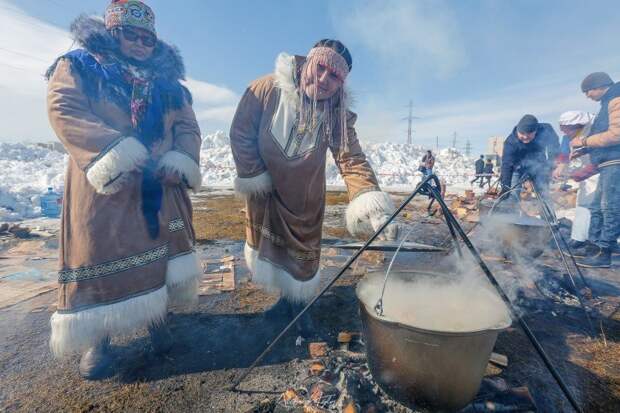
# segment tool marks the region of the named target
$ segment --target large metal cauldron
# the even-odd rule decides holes
[[[539,218],[520,214],[518,205],[508,202],[495,206],[495,199],[481,199],[478,204],[481,225],[486,231],[480,245],[482,249],[497,255],[504,255],[509,257],[536,258],[541,255],[550,243],[552,235],[545,221]],[[506,209],[503,205],[511,206]]]
[[[429,407],[435,410],[456,411],[467,405],[477,393],[498,334],[511,325],[508,318],[504,324],[479,331],[459,332],[447,332],[426,330],[390,321],[376,315],[374,309],[365,305],[360,299],[360,289],[374,277],[384,277],[382,273],[369,273],[358,285],[356,292],[360,303],[360,309],[369,367],[374,378],[384,391],[396,400],[410,407],[417,406]],[[417,276],[428,277],[433,275],[429,273],[417,272],[391,272],[389,278],[410,280]]]

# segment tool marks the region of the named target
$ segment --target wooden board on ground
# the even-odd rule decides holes
[[[429,245],[413,242],[404,242],[399,250],[403,252],[445,252],[446,249]],[[322,246],[328,246],[332,248],[348,249],[352,249],[354,250],[359,249],[365,244],[362,242],[346,242],[330,239],[323,239],[321,242]],[[397,241],[384,241],[376,240],[366,249],[369,251],[396,251],[401,243]]]
[[[235,258],[233,256],[230,256],[219,259],[211,259],[203,261],[203,275],[201,278],[199,286],[199,295],[204,295],[217,294],[221,292],[229,292],[235,290],[235,267],[234,262]]]
[[[55,290],[58,284],[56,280],[50,281],[44,281],[12,280],[0,280],[0,309],[2,309],[19,303],[47,292]]]

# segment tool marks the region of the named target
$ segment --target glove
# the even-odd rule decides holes
[[[393,241],[397,240],[400,231],[399,226],[395,222],[391,222],[384,230],[379,237],[380,239],[389,241]],[[370,222],[372,227],[375,232],[391,217],[385,214],[381,214],[379,215],[375,215],[370,217]]]

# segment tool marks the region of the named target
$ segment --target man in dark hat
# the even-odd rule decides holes
[[[601,103],[601,108],[594,120],[589,134],[575,139],[571,143],[573,157],[588,153],[592,162],[601,171],[594,198],[589,208],[591,213],[591,222],[588,236],[589,240],[593,241],[593,245],[587,246],[588,256],[577,264],[583,267],[605,268],[611,266],[611,255],[618,250],[617,240],[620,236],[620,186],[617,182],[620,178],[620,83],[615,83],[607,73],[601,72],[596,72],[589,75],[582,81],[581,88],[588,98]]]
[[[551,125],[547,123],[539,123],[536,117],[530,114],[525,114],[504,142],[500,180],[502,188],[502,195],[525,178],[529,178],[542,194],[547,194],[551,175],[557,157],[560,151],[559,138]]]

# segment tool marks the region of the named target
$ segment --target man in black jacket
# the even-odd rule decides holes
[[[480,155],[480,157],[475,163],[475,177],[471,182],[472,186],[476,181],[480,180],[479,187],[483,187],[484,178],[482,174],[484,173],[484,155]]]
[[[504,142],[500,180],[502,189],[502,195],[525,178],[529,178],[544,197],[548,195],[550,178],[560,151],[559,138],[551,125],[547,123],[540,123],[533,115],[525,114]],[[516,190],[517,198],[520,190]]]

